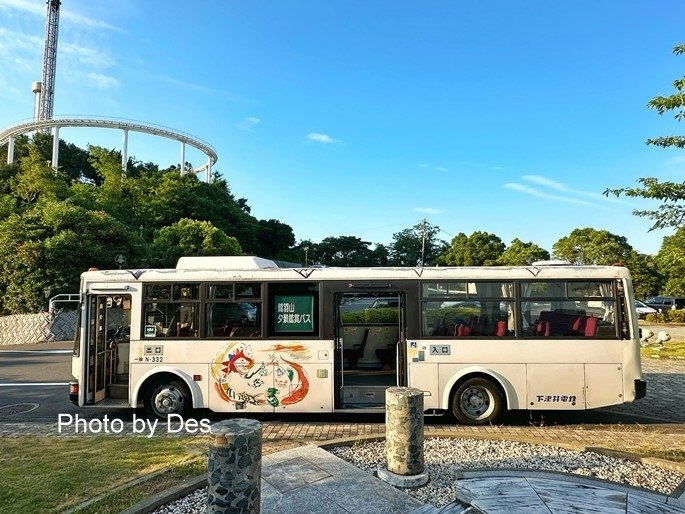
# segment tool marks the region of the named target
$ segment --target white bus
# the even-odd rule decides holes
[[[505,409],[583,410],[631,402],[646,395],[646,384],[641,375],[638,325],[629,270],[616,266],[535,265],[523,267],[348,268],[279,268],[271,261],[255,257],[183,257],[175,269],[87,271],[81,278],[79,321],[74,351],[69,399],[79,406],[144,406],[150,416],[187,415],[192,408],[208,408],[215,412],[307,412],[382,411],[386,388],[397,385],[417,388],[425,392],[424,407],[429,413],[450,412],[463,424],[492,424]]]

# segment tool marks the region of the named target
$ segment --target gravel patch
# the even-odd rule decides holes
[[[670,495],[685,479],[685,475],[655,466],[591,452],[579,452],[553,446],[501,440],[491,440],[440,438],[425,439],[424,450],[425,469],[431,474],[428,485],[406,491],[420,501],[440,508],[456,500],[455,480],[458,470],[478,468],[508,468],[559,471],[603,479],[618,483],[642,488]],[[377,441],[327,449],[334,455],[371,474],[375,474],[379,463],[385,462],[385,441]],[[205,513],[208,489],[202,488],[174,502],[157,509],[153,514],[180,514]]]
[[[578,452],[553,446],[497,440],[431,438],[424,441],[424,457],[425,469],[430,473],[430,481],[426,486],[406,491],[420,501],[440,507],[456,500],[455,481],[458,470],[478,468],[508,468],[558,471],[572,473],[638,487],[666,494],[672,493],[685,479],[685,475],[655,466],[590,452]],[[385,449],[384,440],[349,446],[330,448],[331,453],[369,473],[375,473],[379,463],[385,462]]]

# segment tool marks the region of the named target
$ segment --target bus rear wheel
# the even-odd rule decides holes
[[[190,411],[192,403],[187,387],[179,380],[159,379],[153,381],[146,389],[144,400],[144,404],[147,414],[151,417],[164,420],[168,418],[170,414],[174,414],[179,415],[185,418]]]
[[[470,425],[480,425],[494,423],[499,416],[503,408],[504,400],[497,386],[487,379],[481,378],[471,378],[462,383],[456,390],[452,400],[452,410],[453,414],[461,424]]]

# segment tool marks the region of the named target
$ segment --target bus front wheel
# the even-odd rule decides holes
[[[453,414],[461,424],[470,425],[480,425],[493,423],[499,416],[502,410],[504,401],[502,395],[496,385],[485,378],[470,378],[460,385],[455,392],[452,401],[452,410]]]
[[[159,379],[154,381],[147,387],[144,399],[145,410],[149,416],[159,419],[167,419],[170,414],[174,414],[179,415],[185,418],[192,406],[192,402],[186,386],[179,380]]]

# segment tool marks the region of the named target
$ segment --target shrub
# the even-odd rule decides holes
[[[678,309],[676,310],[664,310],[655,314],[648,314],[645,319],[647,322],[654,323],[685,323],[685,309]]]
[[[385,308],[372,308],[361,311],[343,313],[341,317],[343,324],[381,324],[398,323],[399,317],[399,312],[397,307],[387,307]]]

